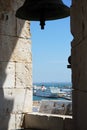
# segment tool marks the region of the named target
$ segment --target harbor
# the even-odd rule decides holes
[[[69,83],[68,85],[62,84],[56,84],[56,87],[54,83],[54,87],[53,84],[41,84],[37,85],[34,85],[33,88],[33,112],[44,113],[54,114],[67,115],[72,115],[72,88]]]
[[[48,98],[54,99],[54,97],[57,101],[59,98],[63,99],[72,100],[72,88],[69,86],[61,86],[63,87],[59,86],[61,87],[57,86],[55,86],[49,85],[51,86],[42,85],[36,86],[38,85],[34,85],[33,88],[33,92],[34,100],[35,100],[38,99],[37,100],[41,98],[37,98],[39,97],[42,97],[42,99],[45,98],[45,99]],[[35,98],[36,96],[36,99]]]

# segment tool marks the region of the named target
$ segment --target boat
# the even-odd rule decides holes
[[[51,88],[53,87],[44,88],[46,87],[42,87],[39,89],[35,89],[34,88],[33,95],[43,97],[55,98],[59,96],[58,95],[57,91],[54,91],[56,90]]]

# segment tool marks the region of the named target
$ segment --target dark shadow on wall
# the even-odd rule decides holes
[[[13,111],[14,101],[14,96],[12,89],[15,85],[15,83],[13,87],[12,85],[14,81],[10,81],[10,76],[12,75],[12,66],[11,66],[14,60],[12,59],[11,58],[12,54],[14,50],[19,37],[21,33],[21,30],[24,25],[24,21],[21,20],[21,21],[16,18],[15,15],[15,11],[13,11],[11,6],[10,4],[11,0],[7,0],[4,2],[3,0],[0,0],[0,130],[8,130],[9,126],[9,121],[13,126],[14,129],[15,122],[10,122],[10,119],[12,119],[12,121],[15,121],[15,114],[11,114],[15,111]],[[17,31],[17,27],[20,21],[21,25]],[[11,75],[7,76],[7,73]],[[7,10],[5,10],[6,8],[7,7]],[[8,7],[6,6],[9,6],[9,9]],[[8,70],[7,68],[8,65]],[[6,2],[7,1],[7,4]]]

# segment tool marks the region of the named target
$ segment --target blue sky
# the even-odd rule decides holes
[[[33,82],[71,82],[71,70],[69,69],[67,69],[68,62],[67,60],[69,56],[71,53],[71,46],[72,36],[70,30],[70,17],[67,17],[67,18],[56,20],[51,21],[47,21],[46,20],[45,25],[46,23],[45,28],[46,29],[42,30],[40,28],[39,22],[31,22],[31,33],[32,47],[32,51],[33,69]],[[63,0],[64,3],[70,7],[71,3],[71,0]]]

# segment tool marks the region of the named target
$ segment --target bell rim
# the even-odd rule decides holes
[[[24,7],[22,5],[16,12],[16,17],[17,17],[24,20],[35,21],[40,21],[40,16],[38,16],[38,18],[34,17],[36,18],[33,17],[32,19],[31,15],[29,19],[29,15],[27,18],[26,16],[24,17],[21,15],[23,14],[19,15],[21,11],[22,12],[24,9]],[[67,10],[67,15],[64,15],[60,17],[59,16],[49,17],[51,18],[46,18],[45,21],[54,20],[65,18],[70,16],[70,8],[68,6],[64,5],[62,5],[62,7],[63,8],[66,10]],[[59,9],[60,6],[59,5],[61,5],[60,3],[58,6],[57,8]],[[35,12],[34,11],[34,13],[35,13]]]

